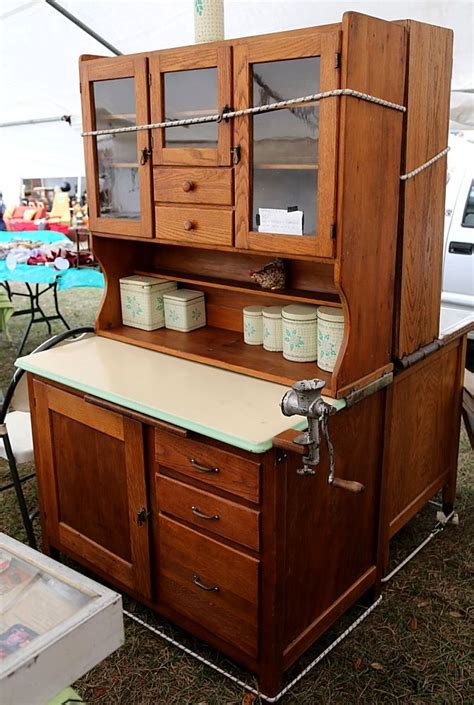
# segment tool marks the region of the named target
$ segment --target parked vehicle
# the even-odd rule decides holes
[[[446,194],[442,292],[441,305],[441,312],[444,322],[454,323],[470,314],[474,318],[474,145],[461,138],[453,138],[450,142],[451,149],[448,159],[448,177]],[[468,366],[471,367],[474,362],[474,331],[468,334]]]

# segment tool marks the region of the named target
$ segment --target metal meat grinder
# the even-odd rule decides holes
[[[358,482],[335,477],[335,455],[333,445],[328,434],[328,417],[336,413],[335,407],[325,402],[322,396],[322,392],[325,382],[319,379],[297,381],[293,386],[291,390],[285,393],[280,404],[282,412],[285,416],[300,415],[308,418],[308,430],[296,437],[293,443],[306,447],[306,453],[303,457],[303,467],[297,470],[297,474],[308,475],[316,475],[315,467],[320,463],[320,427],[328,449],[329,465],[328,484],[343,489],[356,493],[362,493],[365,489],[364,485]]]

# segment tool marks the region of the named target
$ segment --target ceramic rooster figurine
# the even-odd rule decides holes
[[[250,272],[251,278],[259,284],[264,289],[280,289],[285,288],[286,282],[286,270],[284,260],[277,258],[263,266],[260,270]]]

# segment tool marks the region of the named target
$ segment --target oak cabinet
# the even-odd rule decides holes
[[[116,413],[95,407],[80,397],[37,380],[32,384],[36,424],[41,441],[36,466],[42,497],[42,510],[47,540],[81,558],[90,566],[109,576],[110,580],[146,598],[151,596],[149,568],[148,510],[145,481],[143,437],[142,425],[136,421]]]

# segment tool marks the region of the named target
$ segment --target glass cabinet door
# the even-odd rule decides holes
[[[231,106],[230,48],[209,49],[205,46],[154,53],[149,60],[152,78],[151,91],[152,121],[157,122],[188,119],[218,114],[226,105]],[[230,164],[230,125],[223,121],[160,129],[156,129],[153,134],[154,152],[154,163],[161,165],[183,165],[224,166]]]
[[[337,144],[337,97],[322,101],[302,103],[296,106],[236,119],[234,142],[240,146],[242,158],[236,169],[236,247],[284,254],[329,257],[334,255],[335,191]],[[339,87],[339,72],[335,61],[340,39],[339,32],[316,33],[303,39],[293,51],[289,40],[253,40],[236,48],[234,57],[236,84],[237,109],[250,105],[261,106],[318,93]]]
[[[252,230],[265,233],[272,233],[272,222],[281,229],[281,234],[289,234],[293,231],[308,237],[315,237],[317,225],[317,190],[319,138],[319,103],[307,103],[300,106],[252,116],[252,155],[251,159],[252,177]],[[320,92],[320,61],[319,56],[275,62],[254,63],[251,68],[253,97],[253,106],[260,106],[299,96],[314,94]],[[269,209],[287,211],[279,215],[264,212]]]
[[[151,155],[147,130],[86,137],[86,161],[89,205],[91,229],[99,232],[148,237],[152,237],[151,218],[150,168]],[[146,60],[123,59],[86,62],[87,79],[88,117],[91,130],[102,130],[129,127],[148,122],[146,83]]]

